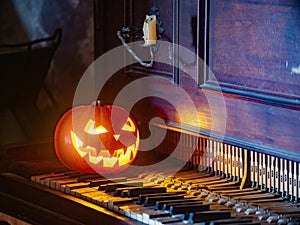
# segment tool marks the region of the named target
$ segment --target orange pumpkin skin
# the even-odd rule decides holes
[[[56,126],[54,136],[54,145],[57,157],[66,167],[72,170],[84,173],[113,174],[119,173],[125,170],[136,158],[139,144],[139,132],[136,123],[131,115],[125,110],[119,106],[103,105],[89,105],[85,106],[78,106],[69,110],[61,117]]]

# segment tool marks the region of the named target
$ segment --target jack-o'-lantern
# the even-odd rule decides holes
[[[109,105],[97,105],[93,104],[91,105],[74,107],[65,113],[60,119],[56,127],[54,137],[54,144],[56,153],[61,162],[68,168],[79,172],[88,173],[111,174],[118,173],[126,169],[136,158],[139,144],[139,133],[136,122],[130,114],[121,107]]]

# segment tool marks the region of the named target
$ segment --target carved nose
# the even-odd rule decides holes
[[[116,141],[118,141],[120,136],[121,135],[113,135]]]

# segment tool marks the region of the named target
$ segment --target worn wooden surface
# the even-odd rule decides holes
[[[194,66],[188,63],[184,64],[187,71],[180,71],[179,84],[192,99],[201,118],[200,122],[195,120],[196,115],[189,113],[189,106],[184,104],[184,98],[174,90],[178,87],[172,83],[172,77],[167,81],[158,77],[153,77],[153,82],[149,82],[145,89],[155,96],[163,96],[165,101],[154,97],[142,100],[135,105],[134,112],[135,116],[141,123],[149,121],[148,117],[161,116],[167,123],[177,122],[181,123],[183,119],[178,116],[178,107],[185,108],[187,125],[196,131],[200,128],[204,130],[212,131],[215,137],[224,135],[223,140],[239,146],[297,161],[300,161],[299,141],[300,113],[300,108],[298,104],[300,77],[297,73],[291,73],[291,68],[299,64],[299,51],[298,47],[300,30],[299,28],[300,8],[298,1],[288,1],[214,1],[210,1],[209,28],[209,65],[215,75],[206,77]],[[198,34],[203,34],[204,19],[199,11],[203,10],[198,5],[199,1],[192,0],[190,1],[180,1],[177,6],[179,10],[176,21],[174,21],[174,2],[166,1],[154,1],[161,13],[162,22],[166,30],[165,37],[173,35],[170,41],[177,37],[178,44],[202,55],[204,37]],[[142,75],[135,72],[125,74],[117,76],[111,79],[110,88],[102,90],[100,97],[109,103],[113,101],[118,93],[131,82]],[[131,10],[124,10],[125,18],[131,18],[126,21],[118,18],[124,22],[132,21],[131,23],[143,20],[143,16],[153,2],[145,0],[143,5],[136,1],[126,1],[127,5]],[[225,107],[219,109],[209,103],[210,99],[216,102],[220,101]],[[156,71],[144,69],[143,76],[153,75]],[[231,91],[221,92],[215,88],[209,88],[216,85]],[[176,99],[177,106],[166,103],[169,99]],[[220,109],[224,114],[215,115]],[[114,6],[106,10],[113,11]],[[225,125],[225,131],[221,129]],[[174,34],[179,36],[174,38]],[[165,89],[160,87],[165,85]]]

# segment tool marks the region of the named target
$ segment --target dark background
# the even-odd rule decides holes
[[[0,114],[0,145],[15,143],[44,138],[52,137],[55,125],[60,115],[72,106],[72,100],[77,83],[86,69],[93,61],[94,56],[93,19],[93,1],[75,0],[13,0],[0,0],[0,45],[20,43],[50,36],[52,36],[56,28],[61,28],[63,32],[61,42],[54,56],[45,80],[45,84],[50,93],[45,92],[42,87],[35,105],[23,105],[19,103],[14,109],[8,108],[1,109]],[[18,75],[14,78],[18,80]],[[9,65],[13,67],[18,65]]]

